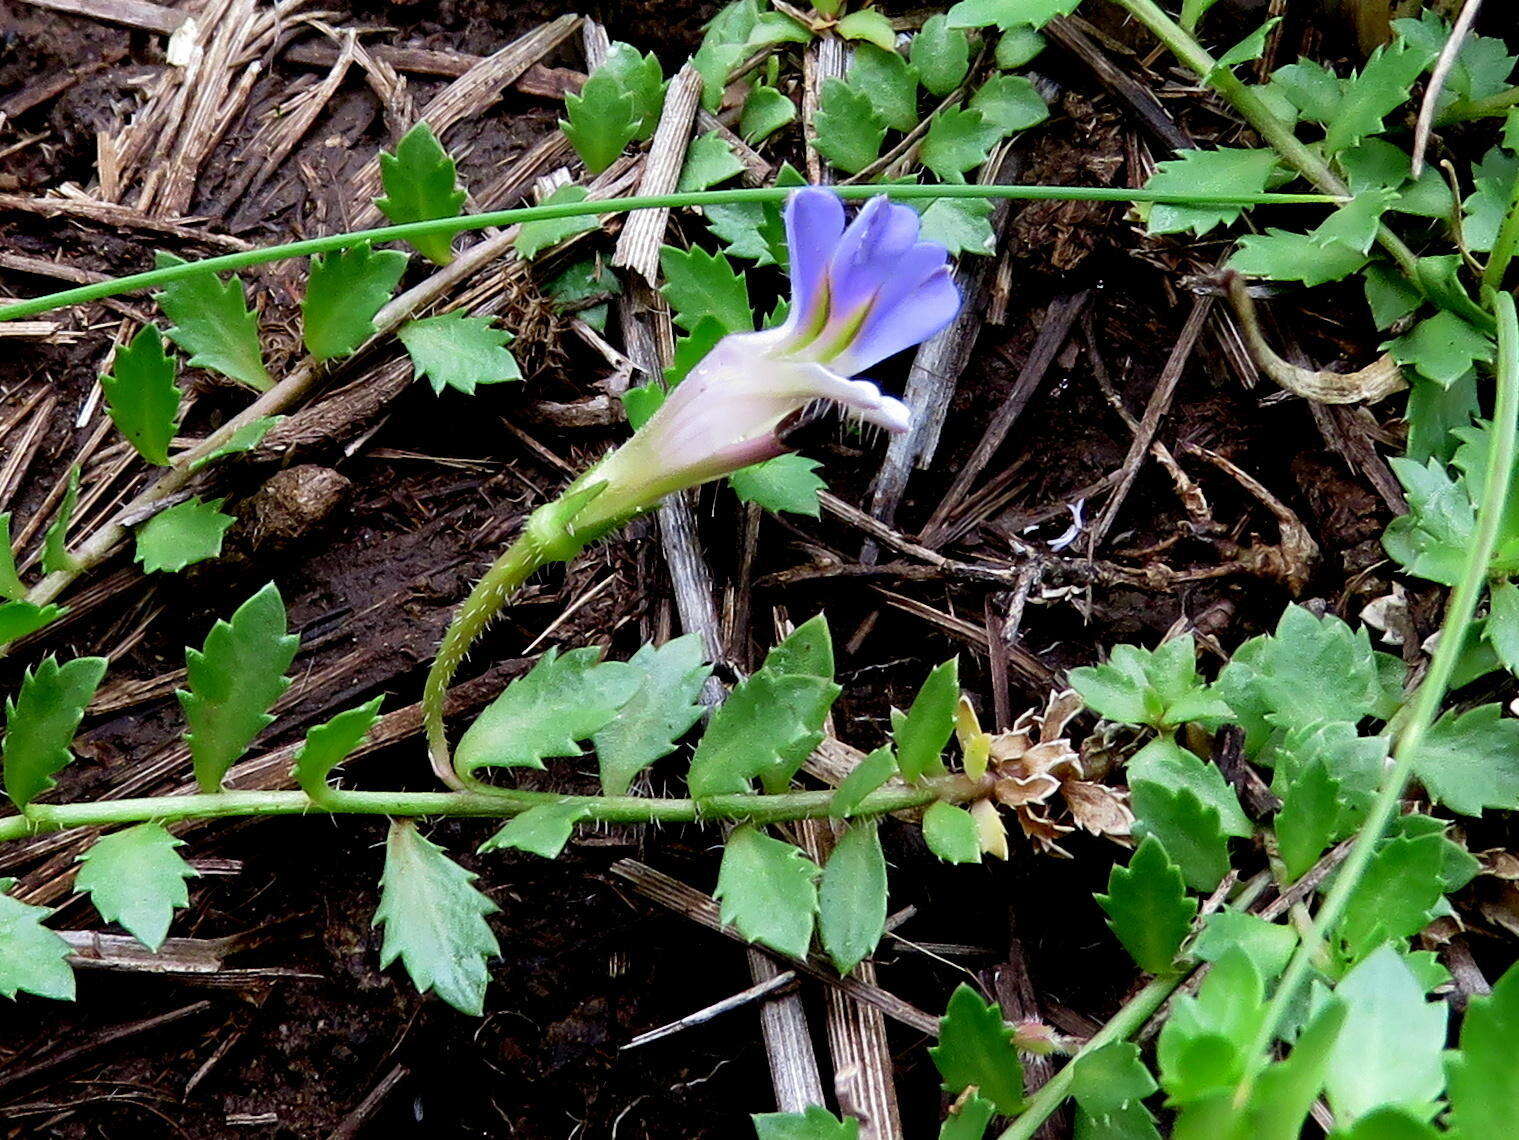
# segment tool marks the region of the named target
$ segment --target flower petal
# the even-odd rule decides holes
[[[893,305],[877,304],[849,346],[831,363],[841,372],[854,373],[871,367],[878,362],[929,339],[952,321],[960,309],[961,296],[947,265],[941,265],[917,284],[911,292],[899,297]]]
[[[806,328],[812,325],[811,308],[819,302],[826,303],[827,292],[823,287],[833,255],[844,231],[844,209],[841,201],[833,191],[823,187],[804,187],[793,193],[788,200],[785,213],[792,292],[792,300],[788,323]]]
[[[913,247],[919,232],[919,216],[910,208],[893,204],[884,195],[870,199],[839,240],[829,275],[831,316],[836,321],[848,321],[883,288],[895,272],[899,259]]]

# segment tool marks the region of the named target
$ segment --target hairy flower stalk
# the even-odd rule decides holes
[[[787,430],[814,402],[825,401],[857,419],[897,433],[908,429],[907,407],[856,375],[883,360],[923,341],[950,323],[961,303],[942,244],[919,241],[919,219],[913,210],[876,196],[847,225],[841,199],[831,190],[811,186],[794,192],[785,209],[791,276],[791,302],[786,321],[775,329],[727,335],[670,393],[656,413],[622,445],[575,480],[559,499],[534,511],[519,538],[477,583],[445,634],[423,690],[423,707],[431,761],[436,774],[452,788],[465,787],[452,762],[443,720],[447,686],[473,642],[527,577],[548,562],[568,560],[590,543],[654,507],[667,496],[788,452]]]

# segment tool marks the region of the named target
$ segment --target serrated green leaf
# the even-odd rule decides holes
[[[285,416],[266,416],[251,421],[241,426],[220,446],[190,463],[189,468],[192,472],[232,455],[250,451],[257,447],[270,430],[285,420]]]
[[[1243,1072],[1245,1062],[1265,1014],[1263,981],[1249,956],[1237,946],[1227,951],[1213,966],[1194,995],[1179,995],[1173,1003],[1171,1016],[1162,1028],[1157,1047],[1160,1081],[1172,1104],[1190,1104],[1232,1087]]]
[[[513,354],[504,347],[514,339],[510,333],[493,327],[493,317],[466,317],[460,310],[440,315],[407,322],[396,332],[411,357],[415,376],[428,378],[435,394],[441,394],[447,386],[472,396],[478,385],[521,379],[521,373]]]
[[[1429,730],[1419,744],[1413,762],[1414,774],[1434,799],[1462,815],[1477,816],[1488,807],[1509,810],[1519,809],[1519,721],[1503,717],[1501,705],[1489,704],[1463,712],[1452,710],[1444,714]]]
[[[887,869],[875,821],[860,821],[849,826],[837,843],[824,866],[819,893],[819,934],[823,947],[840,973],[846,975],[874,951],[884,933],[887,910]]]
[[[666,283],[661,290],[672,307],[674,320],[685,329],[694,330],[703,318],[712,317],[727,332],[745,332],[754,330],[754,319],[745,280],[723,254],[712,254],[695,247],[683,251],[666,245],[661,251],[660,264]]]
[[[672,364],[665,371],[665,382],[668,387],[673,387],[681,382],[721,340],[729,330],[718,318],[705,314],[696,321],[689,335],[677,336]]]
[[[0,744],[6,793],[16,807],[24,809],[35,797],[55,785],[53,777],[73,759],[69,749],[84,713],[109,664],[104,657],[81,657],[61,665],[50,655],[24,674],[18,695],[6,700],[6,730]]]
[[[963,254],[989,255],[995,252],[995,240],[991,222],[993,207],[991,201],[972,199],[940,199],[931,203],[921,215],[919,241],[934,241],[944,245],[950,254],[957,256]]]
[[[839,1119],[819,1105],[808,1105],[802,1113],[782,1113],[756,1114],[752,1116],[757,1140],[859,1140],[859,1121],[853,1118]]]
[[[731,257],[741,257],[754,260],[757,267],[786,263],[785,234],[779,206],[771,203],[732,203],[704,207],[704,214],[711,232],[725,244],[724,252]]]
[[[1490,614],[1484,629],[1484,637],[1491,644],[1499,659],[1511,673],[1519,673],[1519,587],[1507,579],[1489,585]]]
[[[910,60],[924,88],[932,95],[943,96],[956,88],[968,74],[970,53],[968,37],[961,28],[953,26],[945,14],[937,14],[926,20],[918,33],[913,37],[910,49]]]
[[[1442,310],[1417,323],[1412,330],[1388,343],[1385,347],[1400,364],[1413,367],[1422,375],[1443,386],[1447,386],[1467,373],[1476,362],[1490,363],[1496,356],[1495,344],[1490,338],[1454,313]]]
[[[1340,836],[1341,824],[1346,812],[1339,781],[1331,775],[1321,760],[1307,766],[1292,782],[1273,823],[1287,881],[1293,881],[1312,868],[1323,853]]]
[[[827,488],[826,481],[814,473],[821,463],[796,453],[789,453],[741,469],[728,476],[729,484],[741,501],[754,503],[776,513],[788,512],[818,519],[820,511],[819,492]]]
[[[890,747],[883,746],[863,758],[838,787],[830,801],[830,815],[836,818],[846,819],[852,816],[864,798],[885,784],[897,770],[895,756]]]
[[[1337,931],[1350,961],[1359,961],[1385,942],[1399,943],[1425,926],[1444,891],[1441,873],[1443,854],[1440,835],[1431,834],[1413,838],[1397,838],[1384,842],[1375,852],[1346,904]]]
[[[1188,150],[1179,152],[1177,158],[1159,163],[1145,185],[1146,190],[1157,192],[1214,193],[1221,195],[1249,195],[1264,192],[1278,161],[1275,151],[1265,149],[1217,148],[1212,150]],[[1158,234],[1174,233],[1188,230],[1200,236],[1237,219],[1246,207],[1234,205],[1167,205],[1158,203],[1150,208],[1147,219],[1150,232]]]
[[[452,861],[439,846],[421,836],[412,820],[392,821],[387,841],[381,898],[372,925],[384,927],[380,965],[384,970],[399,958],[420,993],[431,991],[458,1011],[478,1017],[483,1011],[484,993],[490,979],[485,962],[500,955],[499,943],[484,918],[500,908],[472,885],[477,876]]]
[[[1074,1140],[1161,1140],[1161,1135],[1156,1129],[1153,1116],[1142,1103],[1132,1102],[1102,1117],[1093,1116],[1078,1105],[1076,1109]]]
[[[150,821],[101,836],[80,857],[75,887],[91,896],[92,903],[105,921],[118,923],[150,950],[157,951],[167,936],[174,910],[189,905],[189,895],[186,880],[199,875],[175,850],[184,844],[158,824]]]
[[[1229,267],[1242,274],[1283,281],[1299,281],[1310,287],[1344,279],[1363,267],[1369,258],[1366,254],[1350,246],[1335,242],[1327,244],[1316,242],[1312,236],[1271,227],[1265,234],[1250,234],[1240,238],[1238,250],[1229,261]]]
[[[573,835],[576,824],[590,816],[590,807],[582,800],[566,800],[536,806],[514,817],[478,849],[480,854],[506,849],[522,850],[546,859],[556,859]]]
[[[64,607],[52,604],[40,607],[28,602],[19,600],[0,603],[0,646],[4,646],[45,627],[67,611]]]
[[[986,1003],[968,984],[962,983],[953,992],[941,1021],[938,1045],[929,1048],[929,1053],[940,1073],[945,1090],[957,1094],[973,1086],[1005,1116],[1020,1112],[1024,1104],[1022,1070],[1013,1040],[1013,1031],[1003,1020],[1000,1005]]]
[[[186,649],[188,689],[176,693],[188,721],[187,735],[197,780],[204,792],[219,792],[227,770],[246,750],[256,736],[275,719],[268,711],[291,683],[285,675],[299,647],[300,637],[286,633],[286,609],[276,586],[271,582],[245,601],[229,620],[218,620],[208,634],[202,650]]]
[[[577,742],[586,740],[609,723],[639,689],[644,674],[625,662],[601,662],[601,648],[593,646],[575,649],[561,655],[556,648],[550,648],[527,675],[514,681],[487,707],[461,737],[454,758],[460,772],[485,767],[521,767],[544,768],[543,758],[579,756],[581,752]]]
[[[13,602],[23,599],[28,591],[21,579],[16,565],[10,530],[11,513],[0,513],[0,597]]]
[[[982,165],[986,160],[991,149],[1004,133],[998,124],[977,109],[947,108],[933,117],[919,151],[919,158],[922,164],[947,183],[962,183],[965,173]]]
[[[1396,196],[1389,190],[1369,190],[1356,195],[1350,203],[1337,209],[1308,235],[1315,245],[1324,246],[1343,245],[1362,253],[1367,253],[1376,240],[1383,214],[1390,208]]]
[[[1332,153],[1353,145],[1366,136],[1381,133],[1384,117],[1408,102],[1412,85],[1433,57],[1402,42],[1378,48],[1356,76],[1343,84],[1343,93],[1328,124],[1324,147]]]
[[[721,922],[735,927],[745,938],[794,957],[807,956],[819,900],[815,883],[821,871],[797,846],[765,835],[751,824],[736,828],[730,835],[725,846],[714,896],[719,900]]]
[[[246,307],[242,280],[233,274],[224,282],[213,273],[201,273],[167,284],[155,298],[172,324],[165,335],[188,354],[190,366],[211,369],[260,391],[267,391],[273,384],[262,361],[257,315]],[[159,251],[154,264],[159,268],[185,264],[181,258]]]
[[[1501,226],[1514,201],[1516,182],[1519,177],[1519,158],[1495,147],[1472,170],[1473,193],[1463,201],[1464,219],[1462,229],[1463,244],[1470,250],[1489,253],[1496,243]]]
[[[853,52],[848,71],[847,86],[865,97],[875,113],[886,126],[901,131],[911,131],[920,120],[917,108],[918,77],[915,69],[897,51],[862,43]]]
[[[1003,135],[1008,135],[1035,125],[1048,118],[1049,110],[1045,101],[1031,82],[1023,76],[1006,74],[993,77],[981,85],[969,100],[968,109],[981,113],[1000,130]]]
[[[367,241],[351,247],[311,257],[306,295],[302,303],[304,342],[309,353],[319,361],[350,355],[375,333],[374,317],[390,298],[407,266],[408,255],[396,250],[373,250]]]
[[[1153,834],[1180,868],[1189,887],[1200,892],[1209,892],[1216,888],[1230,868],[1227,841],[1217,808],[1204,802],[1192,789],[1145,782],[1132,787],[1132,805],[1136,820],[1136,834]]]
[[[543,219],[521,223],[514,243],[518,255],[525,260],[531,260],[544,250],[553,248],[575,236],[598,229],[600,222],[594,214]],[[588,200],[588,192],[584,187],[569,184],[558,187],[541,203],[546,206],[572,202],[582,202]]]
[[[1337,1125],[1344,1126],[1383,1106],[1404,1106],[1430,1117],[1445,1083],[1441,1060],[1446,1036],[1447,1009],[1443,1002],[1426,1003],[1421,985],[1393,947],[1384,945],[1351,971],[1337,986],[1334,993],[1346,1004],[1346,1020],[1329,1060],[1325,1086]]]
[[[1114,1041],[1095,1050],[1078,1056],[1073,1063],[1071,1093],[1082,1109],[1094,1116],[1101,1117],[1120,1110],[1130,1103],[1142,1100],[1157,1090],[1156,1082],[1141,1060],[1139,1047],[1126,1041]]]
[[[759,85],[752,90],[745,101],[739,123],[739,131],[744,140],[752,145],[756,145],[775,132],[795,120],[797,113],[796,107],[790,98],[776,88],[768,85]]]
[[[1058,16],[1070,15],[1077,7],[1079,0],[961,0],[948,11],[948,20],[951,26],[965,28],[977,28],[994,25],[1004,29],[1026,26],[1037,29]]]
[[[1088,707],[1106,719],[1168,731],[1188,721],[1200,721],[1207,727],[1215,727],[1230,716],[1228,704],[1205,685],[1197,672],[1195,642],[1189,633],[1160,644],[1153,652],[1134,645],[1115,645],[1105,665],[1072,669],[1069,681]]]
[[[748,790],[750,780],[767,772],[789,771],[800,742],[816,740],[818,730],[803,713],[817,710],[838,688],[825,678],[760,671],[736,685],[726,702],[715,711],[694,753],[689,778],[691,794],[698,799]]]
[[[635,431],[641,428],[663,404],[667,395],[666,390],[655,381],[645,385],[630,388],[622,394],[621,398],[629,427]]]
[[[1376,327],[1384,331],[1398,321],[1412,314],[1422,302],[1420,294],[1404,277],[1383,263],[1374,262],[1365,267],[1362,276],[1367,299]]]
[[[394,225],[459,216],[466,198],[465,190],[459,186],[455,163],[426,123],[420,121],[401,138],[393,154],[382,152],[379,159],[380,174],[385,195],[375,199],[375,205]],[[407,243],[438,265],[448,265],[453,259],[452,234],[437,234],[411,240]]]
[[[923,836],[928,848],[941,860],[954,864],[977,863],[981,861],[980,833],[973,816],[966,809],[937,799],[925,812],[922,821]]]
[[[1127,868],[1115,866],[1110,873],[1108,894],[1094,896],[1108,917],[1109,926],[1141,970],[1154,974],[1170,973],[1197,909],[1196,901],[1187,897],[1182,873],[1169,857],[1161,842],[1152,834],[1141,841]]]
[[[1519,1040],[1519,967],[1510,967],[1489,994],[1470,998],[1461,1028],[1459,1049],[1447,1058],[1451,1130],[1454,1135],[1470,1140],[1486,1136],[1499,1137],[1512,1126],[1514,1105],[1519,1102],[1519,1068],[1514,1065],[1514,1043]]]
[[[836,78],[825,80],[820,99],[819,109],[813,120],[814,146],[835,168],[856,175],[879,157],[887,126],[873,106],[871,96]]]
[[[220,556],[225,531],[236,521],[236,517],[220,512],[225,499],[205,501],[192,498],[156,514],[137,528],[135,556],[145,573],[176,572],[192,564]]]
[[[616,78],[598,69],[585,83],[578,94],[567,94],[565,98],[566,119],[560,120],[560,128],[577,152],[591,175],[598,175],[607,169],[637,135],[640,119],[634,96],[622,87]]]
[[[1445,81],[1438,108],[1444,110],[1455,102],[1488,97],[1505,91],[1517,60],[1509,54],[1503,39],[1467,32]],[[1400,39],[1408,41],[1432,59],[1444,48],[1451,33],[1451,25],[1435,10],[1423,10],[1418,17],[1393,21],[1393,30]]]
[[[687,151],[676,190],[681,193],[708,189],[744,172],[745,167],[728,142],[715,130],[694,138]]]
[[[1422,464],[1404,458],[1390,460],[1390,465],[1404,487],[1409,507],[1409,513],[1393,520],[1383,535],[1383,548],[1410,574],[1452,586],[1460,575],[1466,550],[1475,533],[1476,512],[1465,482],[1452,479],[1442,462],[1431,459]]]
[[[830,627],[825,613],[821,612],[796,628],[768,651],[762,665],[763,670],[778,674],[795,674],[832,680],[835,672],[835,658]]]
[[[660,647],[645,644],[627,663],[639,676],[639,687],[608,722],[591,735],[597,753],[603,794],[626,795],[637,773],[676,749],[675,742],[695,725],[705,711],[698,698],[711,671],[699,636],[683,635]]]
[[[177,368],[174,358],[165,353],[162,337],[156,326],[147,323],[128,344],[117,348],[110,373],[101,376],[101,386],[111,420],[145,460],[159,466],[168,466],[168,449],[176,431],[181,394],[175,380]]]
[[[13,1000],[20,991],[56,1000],[71,1001],[75,999],[75,984],[73,972],[67,960],[71,951],[68,943],[55,932],[42,925],[51,912],[46,908],[23,903],[7,894],[0,892],[0,995]]]
[[[640,54],[632,45],[615,41],[610,46],[604,61],[597,69],[597,73],[612,77],[633,99],[635,119],[634,139],[646,139],[654,134],[663,106],[666,84],[658,57],[652,52]]]
[[[382,694],[363,705],[340,713],[323,723],[308,730],[303,744],[296,757],[291,773],[303,789],[315,798],[324,792],[331,772],[360,746],[378,719],[378,711],[384,698]]]
[[[718,111],[730,73],[756,51],[773,43],[786,42],[807,43],[811,37],[810,31],[782,13],[769,11],[761,12],[757,0],[738,0],[723,7],[709,23],[701,46],[692,58],[691,64],[703,78],[703,105],[710,111]]]
[[[1216,765],[1207,763],[1168,738],[1159,738],[1149,743],[1128,761],[1127,775],[1131,788],[1148,783],[1171,788],[1185,787],[1217,812],[1224,835],[1248,838],[1254,830],[1250,820],[1241,807],[1236,794]]]
[[[1210,915],[1190,950],[1201,961],[1216,962],[1236,946],[1248,956],[1263,979],[1269,982],[1278,977],[1285,968],[1297,944],[1297,933],[1289,926],[1271,922],[1248,912],[1222,909]]]
[[[928,776],[942,775],[946,771],[942,754],[954,730],[956,710],[960,694],[957,657],[940,665],[930,672],[905,716],[894,720],[893,734],[900,770],[905,780],[916,782]]]
[[[76,563],[74,557],[67,550],[67,531],[70,524],[78,501],[81,473],[79,464],[75,464],[70,468],[65,487],[65,491],[56,514],[45,533],[42,557],[42,567],[45,574],[74,569]]]

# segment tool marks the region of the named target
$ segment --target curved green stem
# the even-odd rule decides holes
[[[242,816],[279,816],[313,814],[351,814],[408,817],[447,816],[451,817],[508,818],[538,806],[568,802],[584,806],[586,821],[629,823],[691,822],[728,820],[770,823],[827,816],[833,803],[833,789],[768,795],[728,794],[699,800],[613,796],[575,796],[546,792],[506,791],[496,794],[332,790],[316,802],[304,790],[231,791],[65,804],[29,804],[25,814],[0,819],[0,841],[76,828]],[[878,790],[863,798],[854,815],[877,815],[923,807],[939,799],[956,804],[980,798],[990,791],[987,782],[952,775],[915,785]]]
[[[1236,1095],[1236,1104],[1248,1100],[1256,1077],[1269,1059],[1270,1048],[1311,969],[1315,954],[1340,920],[1381,839],[1395,815],[1423,739],[1437,717],[1467,637],[1486,578],[1507,502],[1515,455],[1516,424],[1519,420],[1519,320],[1510,294],[1495,295],[1499,347],[1497,393],[1485,482],[1474,535],[1460,578],[1452,592],[1431,664],[1415,695],[1392,752],[1393,764],[1386,772],[1372,808],[1320,908],[1283,975],[1254,1043],[1246,1074]]]
[[[209,272],[229,272],[275,261],[328,252],[367,242],[393,241],[570,217],[619,214],[643,209],[783,201],[793,187],[765,187],[638,196],[555,203],[381,227],[268,246],[132,274],[0,306],[0,321],[18,320],[67,306],[162,285]],[[969,185],[874,185],[834,187],[841,198],[858,199],[884,194],[898,199],[943,199],[952,198],[1222,204],[1321,205],[1338,203],[1343,198],[1319,194],[1273,193],[1233,196],[1201,193],[1157,192],[1125,188],[973,184]]]
[[[1437,118],[1438,125],[1444,125],[1481,118],[1505,115],[1519,104],[1519,85],[1479,99],[1454,101]]]

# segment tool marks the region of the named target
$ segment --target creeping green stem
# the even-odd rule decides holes
[[[236,791],[65,804],[30,804],[24,814],[0,819],[0,842],[73,828],[104,827],[148,821],[173,822],[193,819],[338,813],[403,817],[447,816],[504,819],[538,806],[568,802],[583,805],[586,821],[629,823],[728,821],[776,822],[828,816],[834,791],[803,791],[769,795],[729,794],[700,800],[611,796],[570,796],[544,792],[508,791],[495,794],[329,790],[318,803],[302,790]],[[863,798],[854,815],[874,815],[921,808],[939,799],[956,804],[983,797],[990,791],[987,782],[951,775],[916,785],[879,790]]]
[[[209,272],[228,272],[285,259],[324,253],[368,242],[394,241],[569,217],[618,214],[643,209],[783,201],[793,187],[764,187],[562,202],[367,229],[257,248],[119,277],[0,306],[0,321],[18,320],[68,306],[158,286]],[[834,187],[841,198],[858,199],[884,194],[897,199],[939,199],[954,198],[1040,200],[1069,200],[1187,204],[1334,205],[1344,197],[1297,193],[1270,193],[1234,196],[1202,193],[1158,192],[1124,188],[1021,185],[865,185]]]
[[[1452,592],[1431,664],[1417,691],[1393,750],[1393,763],[1385,774],[1375,802],[1317,913],[1311,930],[1301,941],[1280,982],[1255,1039],[1246,1074],[1235,1097],[1238,1104],[1247,1102],[1256,1077],[1269,1059],[1269,1050],[1302,985],[1307,981],[1316,953],[1339,921],[1368,866],[1376,846],[1396,814],[1423,739],[1436,719],[1463,649],[1485,581],[1507,502],[1515,455],[1516,424],[1519,420],[1519,321],[1512,296],[1502,293],[1494,295],[1498,334],[1497,391],[1489,456],[1474,540],[1468,548],[1460,579]]]
[[[1519,176],[1516,176],[1510,194],[1510,205],[1490,253],[1482,278],[1484,287],[1496,290],[1501,288],[1506,273],[1519,245]]]

